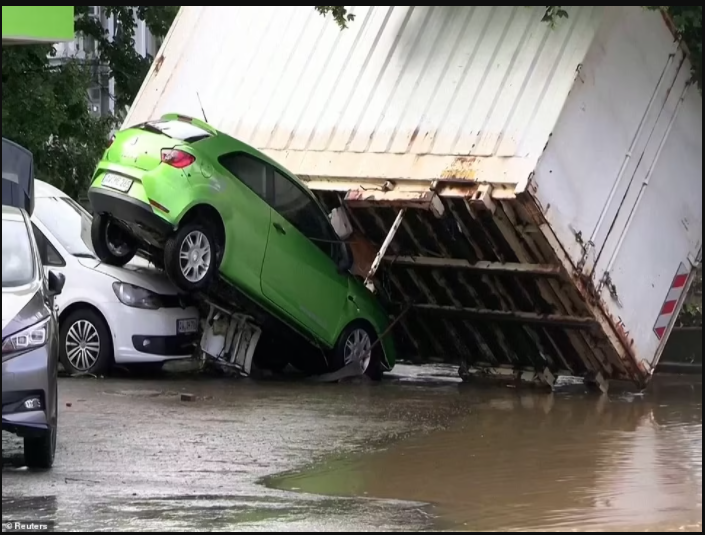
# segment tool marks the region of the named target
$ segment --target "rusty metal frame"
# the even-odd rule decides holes
[[[453,179],[429,181],[366,181],[356,187],[350,181],[320,180],[308,183],[327,207],[344,203],[356,230],[379,249],[368,277],[389,307],[396,308],[412,303],[408,315],[399,322],[398,335],[404,353],[418,359],[462,363],[465,369],[487,370],[510,369],[517,378],[531,376],[546,385],[559,374],[642,381],[644,374],[619,350],[625,346],[589,301],[574,279],[545,226],[541,211],[527,193],[516,193],[516,184],[485,184]]]

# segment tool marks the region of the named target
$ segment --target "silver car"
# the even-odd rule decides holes
[[[56,447],[57,423],[57,379],[59,347],[57,318],[54,306],[54,297],[62,291],[65,280],[62,274],[50,271],[45,276],[28,216],[25,210],[2,205],[2,429],[24,438],[25,464],[33,468],[50,468],[53,464]]]

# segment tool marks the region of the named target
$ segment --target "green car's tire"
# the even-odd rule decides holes
[[[364,369],[364,374],[371,379],[377,381],[382,379],[383,371],[381,357],[381,347],[377,343],[378,337],[374,330],[365,322],[357,321],[352,323],[343,331],[331,353],[329,361],[331,366],[331,371],[337,371],[362,358],[361,368]]]
[[[164,267],[169,278],[179,289],[185,292],[194,292],[206,290],[217,276],[218,260],[216,234],[209,225],[199,222],[191,221],[184,224],[172,235],[167,240],[164,252]]]
[[[132,260],[136,254],[138,248],[136,240],[125,230],[121,228],[119,224],[112,220],[109,216],[101,214],[96,214],[93,218],[91,226],[91,239],[94,251],[101,261],[118,267],[123,266]]]

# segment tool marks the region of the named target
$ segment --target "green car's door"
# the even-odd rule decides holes
[[[335,343],[347,297],[347,276],[340,273],[333,258],[339,245],[335,243],[336,238],[327,217],[309,195],[294,182],[273,170],[273,194],[270,200],[272,206],[271,225],[262,273],[262,289],[265,296],[311,332],[331,345]]]
[[[225,220],[226,242],[230,245],[226,250],[220,269],[222,275],[255,298],[261,294],[261,273],[271,221],[271,210],[266,200],[267,196],[269,166],[260,160],[241,152],[222,155],[217,162],[232,175],[232,180],[224,184],[220,194],[216,199],[222,214],[230,214]]]

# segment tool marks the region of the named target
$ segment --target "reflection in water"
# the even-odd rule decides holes
[[[643,529],[659,526],[659,531],[687,524],[702,525],[702,386],[675,384],[658,387],[644,397],[601,398],[589,397],[558,398],[537,394],[488,391],[485,398],[476,391],[466,395],[479,396],[469,413],[447,429],[406,439],[374,454],[332,461],[313,471],[280,479],[273,486],[321,494],[401,499],[432,504],[443,528],[482,530]]]

